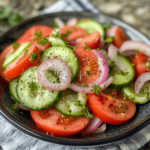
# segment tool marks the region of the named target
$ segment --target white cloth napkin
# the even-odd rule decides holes
[[[139,132],[121,141],[112,144],[108,144],[104,146],[100,146],[96,148],[84,148],[74,147],[64,146],[56,144],[50,142],[46,142],[37,139],[25,134],[16,128],[3,118],[1,114],[0,115],[0,150],[137,150],[149,141],[150,141],[150,124]],[[100,11],[96,8],[87,0],[59,0],[54,4],[50,7],[45,9],[40,13],[43,14],[52,12],[69,11],[79,11],[79,12],[83,11],[96,13],[100,13]]]

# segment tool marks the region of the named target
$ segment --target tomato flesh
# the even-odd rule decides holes
[[[120,93],[118,97],[114,97],[114,99],[111,95],[107,95],[103,93],[99,94],[101,95],[93,94],[89,94],[88,97],[88,102],[91,109],[94,115],[95,115],[104,122],[109,123],[107,124],[117,125],[122,124],[126,122],[135,114],[136,110],[136,104],[129,100],[124,100],[123,98],[123,94],[121,95]]]
[[[74,50],[73,51],[76,55],[78,59],[80,62],[80,70],[78,75],[77,82],[81,84],[89,84],[97,80],[97,79],[100,75],[102,73],[98,72],[98,59],[96,55],[93,51],[86,49],[82,48],[78,48]],[[90,72],[90,75],[87,73]]]
[[[114,45],[118,48],[120,48],[123,43],[128,40],[128,38],[124,32],[119,26],[116,30],[115,36],[115,40],[113,41]]]
[[[52,133],[55,135],[64,136],[73,135],[78,133],[79,132],[88,124],[89,120],[88,118],[84,117],[78,117],[62,116],[56,109],[52,108],[49,109],[44,111],[30,111],[31,115],[31,116],[36,124],[42,129],[47,132]]]
[[[64,27],[60,29],[60,31],[61,35],[64,35],[68,33],[68,36],[67,34],[65,37],[63,36],[63,39],[70,41],[73,41],[79,38],[82,38],[90,34],[84,29],[80,27],[74,26],[64,26]],[[69,33],[67,32],[71,32]]]
[[[91,34],[83,38],[77,45],[77,47],[81,47],[88,48],[88,47],[92,49],[96,49],[100,47],[100,41],[101,37],[100,39],[100,34],[97,30],[96,32],[94,32]]]

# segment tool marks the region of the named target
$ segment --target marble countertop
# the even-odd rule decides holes
[[[101,12],[114,17],[118,18],[131,25],[148,37],[150,40],[150,0],[89,0],[94,6],[98,8]],[[0,0],[0,9],[9,5],[11,5],[13,9],[12,8],[13,13],[19,12],[21,16],[25,19],[27,19],[36,16],[44,9],[50,6],[56,2],[58,0],[27,0],[23,1],[19,0]],[[6,20],[2,21],[0,21],[0,35],[1,35],[8,30],[12,26],[8,25],[8,24]],[[140,149],[141,150],[150,150],[150,142]]]

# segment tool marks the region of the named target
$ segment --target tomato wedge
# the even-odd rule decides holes
[[[40,53],[39,55],[38,50],[36,46],[34,45],[36,44],[32,44],[28,49],[28,52],[23,53],[23,54],[12,63],[6,67],[6,70],[4,71],[4,75],[11,79],[16,77],[18,76],[27,69],[32,66],[38,65],[40,63],[37,61],[35,59],[32,63],[31,60],[30,62],[31,56],[32,53],[36,53],[37,57],[37,59],[38,61],[39,56],[40,58]]]
[[[128,40],[128,38],[124,32],[120,27],[117,27],[115,34],[115,40],[113,41],[114,45],[118,48],[120,48],[123,43]]]
[[[97,30],[96,32],[94,32],[91,34],[83,38],[77,45],[77,47],[83,47],[88,48],[88,47],[92,49],[96,49],[100,47],[100,38],[101,40],[100,34]]]
[[[47,132],[52,133],[55,135],[64,136],[73,135],[79,132],[88,124],[89,120],[88,118],[84,117],[78,117],[64,116],[57,111],[56,109],[52,108],[50,108],[50,109],[42,111],[30,111],[31,115],[31,116],[36,124],[42,129]]]
[[[100,75],[100,73],[98,71],[98,59],[96,55],[93,51],[83,48],[78,48],[74,50],[73,51],[76,55],[78,59],[80,62],[80,71],[78,75],[77,82],[81,84],[89,84],[97,80],[97,79]]]
[[[21,43],[25,42],[29,42],[31,40],[35,39],[35,38],[44,36],[47,37],[51,35],[53,31],[53,28],[45,25],[36,25],[34,26],[33,26],[26,30],[24,34],[17,40],[17,42],[21,42]]]
[[[80,27],[74,26],[64,26],[64,27],[60,29],[60,33],[61,33],[63,39],[70,41],[73,41],[79,38],[82,38],[90,34],[84,29]]]
[[[136,107],[135,103],[129,100],[124,100],[123,97],[123,93],[122,95],[120,91],[119,92],[117,96],[113,95],[107,95],[103,93],[102,93],[99,95],[93,94],[89,94],[88,97],[88,102],[91,109],[94,114],[95,115],[104,122],[109,123],[107,124],[118,125],[126,122],[131,118],[132,118],[136,111]]]

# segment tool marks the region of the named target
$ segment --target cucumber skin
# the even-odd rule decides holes
[[[133,74],[131,79],[130,79],[128,83],[124,84],[123,84],[118,85],[113,83],[108,87],[111,89],[120,90],[130,85],[133,80],[135,76],[135,74],[134,67],[133,67],[131,62],[124,56],[120,55],[121,57],[127,61],[128,61],[128,62],[131,66]]]
[[[53,106],[58,102],[61,97],[62,93],[62,91],[58,91],[57,98],[56,96],[55,100],[52,100],[54,101],[50,104],[52,105],[48,105],[40,109],[34,109],[30,107],[26,106],[22,103],[17,90],[18,84],[21,79],[21,78],[26,71],[28,71],[28,69],[22,73],[19,78],[17,84],[16,89],[16,93],[19,101],[19,105],[20,104],[25,107],[29,108],[31,110],[38,111],[45,110]],[[34,67],[39,67],[37,66],[31,66]],[[30,66],[29,70],[31,68]]]

